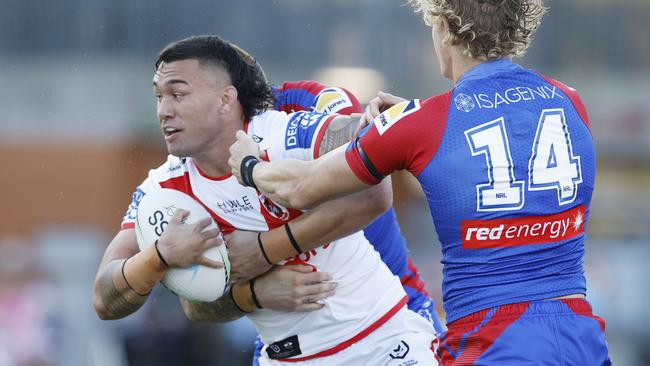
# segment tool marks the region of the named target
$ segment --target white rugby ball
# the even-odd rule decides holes
[[[135,229],[139,248],[142,250],[154,244],[161,236],[176,210],[180,208],[190,212],[183,224],[193,224],[206,217],[211,217],[207,210],[199,203],[190,196],[177,190],[161,188],[147,192],[138,204]],[[203,254],[209,258],[224,263],[224,268],[217,269],[195,264],[185,268],[169,268],[161,281],[166,288],[177,295],[189,300],[208,302],[213,301],[222,296],[229,281],[230,265],[225,245],[221,245],[209,249]],[[217,224],[213,221],[205,230],[217,228]]]

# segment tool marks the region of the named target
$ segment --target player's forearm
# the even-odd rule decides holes
[[[340,239],[364,228],[385,211],[392,205],[392,192],[390,178],[380,184],[354,194],[326,202],[305,213],[290,223],[291,233],[303,252],[316,248],[332,241]],[[275,259],[279,258],[283,259],[296,254],[285,229],[281,227],[262,234],[262,240],[269,255],[273,255]]]
[[[94,303],[97,314],[103,320],[122,318],[131,314],[141,307],[148,297],[152,289],[165,273],[165,269],[160,263],[155,254],[150,249],[139,253],[128,259],[118,259],[107,263],[99,273],[95,281],[94,292]]]
[[[389,178],[380,184],[359,192],[330,201],[326,202],[307,212],[306,215],[314,215],[313,219],[307,216],[304,223],[292,221],[291,226],[296,240],[300,243],[306,243],[304,250],[308,250],[341,238],[363,229],[392,205],[392,191]]]
[[[229,291],[235,291],[235,295],[231,292],[225,293],[222,297],[212,302],[202,302],[192,301],[181,298],[181,305],[188,319],[195,322],[228,322],[236,320],[248,313],[253,312],[256,308],[249,289],[249,281],[235,285],[235,289]],[[239,306],[235,304],[234,298],[237,298]]]
[[[104,320],[118,319],[129,315],[138,310],[147,299],[148,293],[138,294],[126,285],[122,278],[121,270],[124,259],[113,261],[107,264],[104,270],[98,276],[95,283],[95,308],[99,317]]]
[[[258,190],[266,195],[275,202],[286,207],[299,208],[304,208],[304,203],[299,200],[301,198],[295,194],[301,179],[304,179],[303,173],[309,169],[307,162],[291,159],[281,160],[270,163],[262,162],[256,165],[253,171],[253,179]]]
[[[354,176],[347,164],[345,157],[345,146],[342,146],[315,160],[305,161],[288,159],[270,162],[261,162],[254,166],[252,177],[257,189],[266,194],[277,203],[287,207],[302,209],[308,209],[322,203],[369,187]]]

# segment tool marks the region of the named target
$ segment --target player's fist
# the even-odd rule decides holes
[[[228,162],[233,174],[242,185],[244,183],[241,177],[241,163],[246,156],[253,156],[259,159],[260,157],[260,153],[258,145],[244,131],[240,130],[236,133],[237,140],[229,148],[231,154]]]

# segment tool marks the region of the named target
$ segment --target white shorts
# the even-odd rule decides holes
[[[362,365],[385,366],[435,366],[439,364],[435,357],[433,346],[436,342],[436,335],[433,326],[422,317],[404,307],[385,323],[367,336],[349,347],[335,354],[299,362],[285,362],[269,359],[264,351],[259,359],[260,366],[294,365],[303,366],[338,366],[342,365],[351,366]]]

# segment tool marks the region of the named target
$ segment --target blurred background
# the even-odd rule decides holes
[[[99,321],[92,308],[92,282],[104,249],[117,231],[134,189],[151,169],[164,161],[166,153],[157,125],[151,82],[157,52],[169,42],[195,34],[215,33],[242,46],[256,56],[273,82],[309,78],[350,88],[365,103],[380,89],[409,98],[425,98],[450,88],[450,81],[440,78],[430,39],[430,31],[403,1],[361,0],[192,1],[148,0],[65,0],[54,2],[27,0],[0,0],[0,189],[3,215],[0,221],[0,366],[47,365],[85,366],[162,365],[249,365],[255,328],[245,319],[226,325],[192,324],[185,319],[176,297],[160,287],[136,314],[118,321]],[[587,257],[588,295],[597,313],[606,319],[611,356],[617,365],[650,365],[649,269],[643,262],[650,257],[650,51],[650,0],[556,0],[545,2],[551,9],[522,64],[578,88],[588,109],[598,153],[598,174],[588,227]],[[431,294],[440,302],[440,251],[431,221],[419,191],[407,176],[395,176],[396,207],[416,263],[426,277]]]

